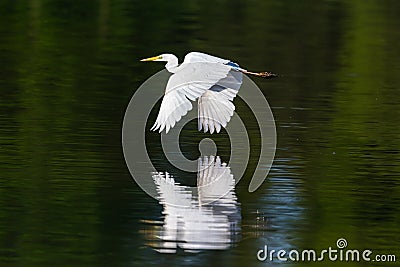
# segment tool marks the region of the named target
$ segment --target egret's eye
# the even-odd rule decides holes
[[[160,56],[157,58],[161,59],[164,57]]]

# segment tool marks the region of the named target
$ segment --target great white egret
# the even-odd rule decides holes
[[[165,54],[140,60],[143,61],[166,61],[166,69],[173,74],[168,81],[157,119],[151,130],[159,130],[160,133],[165,129],[167,133],[192,107],[191,101],[198,99],[198,130],[204,129],[204,132],[220,132],[221,126],[226,127],[236,107],[231,102],[236,95],[242,83],[242,73],[268,78],[278,77],[274,74],[269,72],[251,72],[242,68],[236,63],[229,60],[220,58],[199,52],[191,52],[186,55],[183,63],[179,65],[177,56],[170,54]]]

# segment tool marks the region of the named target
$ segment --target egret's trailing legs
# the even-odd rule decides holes
[[[265,78],[275,78],[279,76],[275,74],[270,72],[251,72],[244,69],[240,69],[240,71],[246,74],[249,74]]]

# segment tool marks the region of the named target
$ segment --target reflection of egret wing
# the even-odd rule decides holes
[[[221,161],[219,157],[210,156],[210,157],[205,156],[205,157],[199,159],[197,182],[199,190],[199,201],[204,203],[208,203],[220,199],[226,203],[230,202],[236,204],[236,196],[234,195],[234,191],[235,181],[229,167],[225,163],[221,163]]]
[[[231,70],[226,78],[222,79],[215,85],[205,92],[198,100],[198,126],[200,131],[203,127],[205,132],[210,131],[212,134],[214,130],[218,133],[222,127],[226,127],[226,125],[229,121],[235,109],[235,105],[231,102],[237,94],[242,82],[242,73],[235,70]]]
[[[156,250],[162,253],[175,253],[178,245],[177,243],[180,239],[179,234],[179,230],[182,219],[182,208],[178,205],[183,205],[187,207],[192,205],[192,195],[186,186],[182,186],[176,183],[173,177],[171,177],[166,171],[165,175],[161,172],[153,175],[153,180],[157,186],[157,190],[159,194],[159,203],[164,205],[163,214],[165,215],[163,229],[159,234],[158,238],[167,242],[163,242],[161,247]]]
[[[174,178],[170,176],[167,171],[164,176],[161,172],[153,175],[153,180],[157,186],[157,190],[159,194],[160,203],[163,204],[165,203],[171,206],[185,206],[187,207],[192,205],[192,194],[190,190],[186,186],[182,186],[176,183],[175,182]]]
[[[227,215],[215,214],[211,205],[206,207],[194,208],[187,210],[184,214],[184,222],[182,232],[182,242],[179,246],[186,250],[190,251],[204,249],[225,249],[229,247],[231,242],[231,224]]]
[[[162,102],[158,116],[151,130],[159,130],[159,133],[165,129],[168,134],[169,129],[174,126],[176,122],[180,120],[192,107],[190,100],[194,101],[219,81],[227,77],[232,67],[231,66],[219,63],[199,62],[188,63],[184,62],[178,69],[178,71],[170,77],[166,87],[165,95]]]

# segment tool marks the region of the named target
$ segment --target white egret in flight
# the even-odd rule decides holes
[[[191,52],[186,55],[183,63],[178,65],[178,58],[172,54],[165,54],[140,60],[143,61],[166,61],[166,69],[173,74],[168,81],[157,119],[151,130],[159,130],[160,133],[165,129],[167,133],[192,107],[191,101],[198,99],[198,127],[199,131],[203,129],[211,133],[220,131],[221,127],[226,127],[235,109],[235,105],[231,102],[236,95],[242,83],[242,73],[268,78],[278,77],[274,74],[269,72],[251,72],[241,68],[238,64],[231,61],[206,54],[197,52]]]

